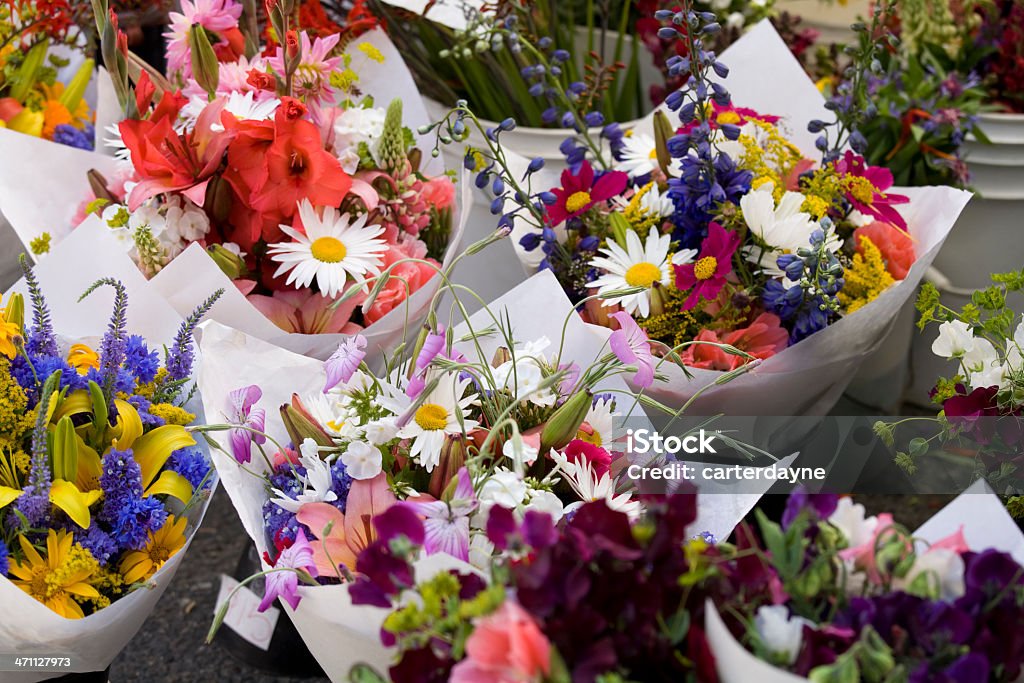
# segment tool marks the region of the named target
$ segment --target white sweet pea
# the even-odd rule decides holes
[[[939,328],[939,332],[931,347],[933,353],[940,357],[949,359],[962,357],[974,346],[975,338],[968,323],[958,320],[942,322]]]
[[[760,606],[754,619],[754,626],[762,642],[768,650],[774,653],[785,656],[788,664],[792,664],[798,655],[802,644],[802,638],[803,626],[812,624],[808,620],[795,616],[790,616],[788,608],[783,605]]]
[[[304,491],[295,499],[290,498],[283,492],[275,488],[272,492],[277,496],[271,501],[283,509],[296,514],[305,503],[330,502],[337,500],[337,494],[331,490],[333,480],[329,464],[319,457],[318,445],[312,438],[306,438],[300,446],[300,464],[306,469],[306,473],[302,480]]]
[[[1004,387],[1007,379],[1006,368],[1000,361],[999,353],[990,341],[976,336],[970,349],[965,352],[961,360],[962,367],[969,380],[970,389],[974,389],[995,386]]]
[[[482,486],[479,496],[481,508],[497,505],[514,510],[520,506],[525,498],[528,491],[528,487],[521,477],[511,470],[500,468]]]
[[[526,510],[531,510],[542,513],[548,514],[554,522],[558,522],[562,517],[564,513],[564,506],[560,499],[552,492],[545,490],[531,490],[529,493],[529,500],[526,504]]]
[[[341,460],[350,476],[357,480],[367,480],[376,477],[382,470],[382,454],[378,448],[362,441],[354,441],[349,444],[345,452],[341,455]]]
[[[395,438],[399,430],[394,417],[387,417],[367,423],[364,427],[364,434],[366,439],[372,444],[377,445],[381,445],[389,442]]]
[[[518,400],[530,402],[540,406],[550,407],[556,402],[557,396],[551,388],[539,388],[544,379],[542,364],[547,363],[543,352],[550,344],[548,337],[542,337],[536,341],[527,343],[515,350],[515,359],[504,362],[492,371],[495,379],[506,388],[514,392]]]
[[[947,548],[932,548],[915,556],[914,563],[905,577],[894,581],[894,590],[906,590],[924,574],[929,586],[941,600],[952,601],[962,596],[965,592],[964,575],[965,569],[963,560],[959,553]]]
[[[848,496],[839,500],[836,509],[827,521],[837,528],[847,540],[849,548],[863,545],[873,539],[878,522],[876,516],[866,517],[864,506],[853,502]]]
[[[522,439],[521,435],[517,433],[503,444],[502,449],[503,454],[513,462],[517,471],[521,470],[523,465],[529,466],[535,462],[538,456],[538,450],[527,443]]]

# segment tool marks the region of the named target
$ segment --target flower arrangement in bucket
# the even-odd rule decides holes
[[[786,135],[782,117],[735,105],[721,83],[729,69],[702,46],[703,36],[716,32],[713,14],[660,12],[664,32],[682,40],[696,59],[677,58],[673,69],[688,74],[688,87],[670,94],[665,106],[679,114],[677,126],[662,111],[654,114],[652,135],[610,122],[596,135],[578,114],[561,149],[569,166],[555,181],[543,172],[543,159],[519,160],[495,141],[515,124],[510,120],[485,131],[488,142],[466,154],[465,167],[476,173],[476,186],[492,191],[491,210],[503,224],[515,226],[519,254],[530,269],[550,269],[590,323],[615,327],[613,314],[623,310],[654,340],[658,355],[684,367],[715,372],[731,371],[751,358],[767,360],[809,340],[848,318],[855,319],[892,289],[907,298],[962,207],[963,196],[948,202],[962,206],[925,224],[907,219],[910,197],[893,191],[890,171],[869,165],[849,145],[862,150],[862,139],[849,116],[840,115],[833,124],[814,119],[810,124],[824,158],[814,164]],[[464,105],[445,119],[447,137],[460,141],[479,123]],[[878,342],[863,329],[848,336],[850,353],[866,353]],[[523,184],[508,184],[492,175],[497,167],[514,166]],[[747,352],[737,357],[716,346],[722,342]],[[865,69],[874,48],[868,45],[858,63]]]
[[[0,127],[82,149],[94,149],[94,134],[91,112],[84,96],[94,68],[94,62],[81,56],[82,51],[74,26],[74,11],[66,0],[39,2],[19,1],[5,3],[0,14]],[[79,55],[80,65],[66,84],[58,79],[58,70],[71,64],[65,54]],[[63,54],[57,48],[67,48]]]
[[[81,295],[94,298],[109,287],[114,293],[114,309],[106,332],[95,349],[83,340],[73,343],[58,335],[61,322],[52,318],[40,285],[22,257],[26,286],[30,297],[31,321],[27,321],[25,300],[20,292],[7,295],[0,324],[0,383],[3,395],[3,418],[0,427],[0,577],[4,622],[0,635],[7,648],[35,652],[49,643],[37,639],[41,632],[64,643],[64,653],[77,655],[71,666],[104,669],[141,624],[172,577],[204,511],[216,479],[205,449],[198,446],[191,432],[197,419],[192,378],[194,360],[193,331],[220,294],[215,294],[181,324],[163,359],[142,336],[130,333],[128,325],[128,287],[113,278],[99,280]],[[112,632],[99,646],[89,638],[104,627]]]

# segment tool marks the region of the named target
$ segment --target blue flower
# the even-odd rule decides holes
[[[117,543],[110,535],[95,524],[94,524],[83,534],[79,534],[76,539],[82,547],[90,551],[93,556],[102,566],[106,566],[119,552],[120,548]]]
[[[87,379],[82,376],[61,357],[29,353],[31,364],[21,354],[10,362],[10,372],[17,382],[25,391],[30,403],[35,404],[40,400],[39,390],[48,377],[58,370],[61,371],[60,389],[66,389],[70,392],[87,387]]]
[[[5,577],[8,575],[9,567],[9,557],[8,548],[1,538],[0,540],[0,575]]]
[[[31,484],[24,486],[22,494],[15,503],[15,507],[25,517],[32,528],[44,528],[48,522],[51,508],[48,492],[41,494],[36,494],[36,487]],[[18,519],[15,515],[9,517],[14,520],[14,526],[18,525]]]
[[[143,547],[147,541],[149,534],[161,528],[167,519],[168,514],[162,503],[154,497],[131,499],[127,505],[120,509],[117,520],[113,527],[112,536],[122,547],[130,549],[138,549]]]
[[[332,503],[343,513],[346,511],[347,503],[347,498],[353,482],[352,477],[348,474],[345,466],[339,457],[331,467],[332,481],[332,485],[331,490],[337,495],[337,499]]]
[[[128,401],[136,410],[144,426],[154,427],[163,426],[166,422],[164,418],[154,415],[149,412],[151,408],[151,401],[144,397],[136,394],[129,397]]]
[[[181,449],[174,452],[168,462],[167,467],[188,480],[194,489],[198,489],[210,470],[210,466],[202,452],[194,447]],[[207,480],[204,488],[208,488],[211,482]]]
[[[52,138],[54,142],[64,145],[84,150],[92,151],[94,148],[94,142],[95,132],[92,125],[87,125],[81,130],[70,124],[61,124],[56,126]]]
[[[149,383],[154,379],[159,367],[159,357],[158,352],[149,350],[144,339],[137,335],[132,335],[127,338],[125,354],[125,366],[135,377],[139,383]]]
[[[133,502],[142,498],[143,493],[141,469],[130,451],[120,451],[112,448],[102,459],[103,474],[100,479],[100,486],[103,492],[103,504],[100,514],[100,519],[111,524],[116,524],[119,519],[121,510],[125,509]]]

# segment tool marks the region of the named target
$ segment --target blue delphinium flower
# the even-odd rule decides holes
[[[110,535],[124,548],[131,549],[141,549],[146,543],[151,532],[155,532],[163,526],[166,521],[168,513],[161,501],[154,497],[130,499],[126,506],[120,509],[117,520]]]
[[[150,413],[152,403],[146,397],[135,394],[130,396],[127,400],[136,410],[143,425],[150,427],[156,427],[163,426],[166,422],[164,418]]]
[[[76,539],[81,546],[90,552],[93,556],[102,566],[106,566],[110,560],[118,554],[120,550],[118,544],[109,534],[94,523],[84,534],[77,534]]]
[[[169,469],[176,472],[187,480],[192,485],[193,489],[198,489],[210,470],[210,466],[202,452],[195,447],[176,450],[166,464]],[[210,481],[206,480],[205,489],[210,485]]]
[[[9,555],[7,546],[1,538],[0,541],[0,576],[8,577],[9,565]]]
[[[55,128],[52,140],[57,143],[91,152],[94,148],[95,131],[93,125],[86,125],[83,129],[79,129],[72,125],[68,124],[59,124]]]
[[[159,368],[159,354],[155,351],[150,351],[144,339],[137,335],[132,335],[127,338],[125,354],[125,365],[140,383],[149,383],[153,380]]]
[[[733,159],[721,151],[714,155],[713,161],[709,164],[710,152],[706,155],[690,153],[680,159],[680,177],[670,179],[667,194],[674,204],[676,211],[672,218],[676,226],[672,237],[684,248],[699,248],[707,232],[707,226],[713,216],[712,212],[721,202],[730,202],[738,205],[740,199],[750,190],[753,174],[748,170],[738,169]]]
[[[263,506],[264,525],[268,532],[271,542],[276,546],[294,541],[299,527],[295,514],[280,507],[268,499]],[[303,487],[297,477],[304,475],[305,469],[300,466],[293,466],[285,464],[278,468],[277,472],[269,477],[271,487],[277,489],[289,497],[296,497],[303,492]]]
[[[836,296],[844,285],[842,266],[832,251],[833,246],[825,233],[831,229],[831,222],[827,217],[821,220],[822,228],[814,231],[810,239],[810,248],[801,248],[794,254],[783,254],[777,260],[777,265],[792,284],[788,287],[778,280],[771,280],[766,284],[762,298],[768,311],[777,315],[790,330],[790,344],[794,344],[825,328],[838,313],[839,305]]]

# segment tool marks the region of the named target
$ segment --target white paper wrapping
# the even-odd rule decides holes
[[[991,491],[986,482],[979,480],[913,533],[914,537],[928,543],[932,543],[957,532],[961,527],[968,546],[972,551],[979,552],[989,549],[996,549],[1009,554],[1019,563],[1024,562],[1024,535],[1006,511],[999,498]],[[799,683],[810,680],[772,666],[751,654],[729,631],[712,601],[707,600],[705,614],[705,628],[721,683]]]
[[[35,270],[50,309],[57,333],[68,339],[97,339],[104,333],[112,310],[112,293],[100,289],[78,304],[77,299],[91,283],[102,277],[112,277],[124,283],[128,293],[128,330],[144,337],[154,346],[171,342],[181,322],[180,318],[149,285],[130,259],[106,240],[114,241],[109,232],[96,220],[85,224],[52,252]],[[80,620],[65,619],[30,597],[5,578],[0,578],[0,652],[71,657],[74,672],[102,671],[112,662],[140,628],[175,575],[202,520],[215,487],[215,482],[204,501],[193,508],[189,516],[188,543],[156,573],[147,586]],[[59,674],[52,673],[8,673],[1,675],[5,683],[33,683]],[[11,289],[27,295],[23,279]]]

